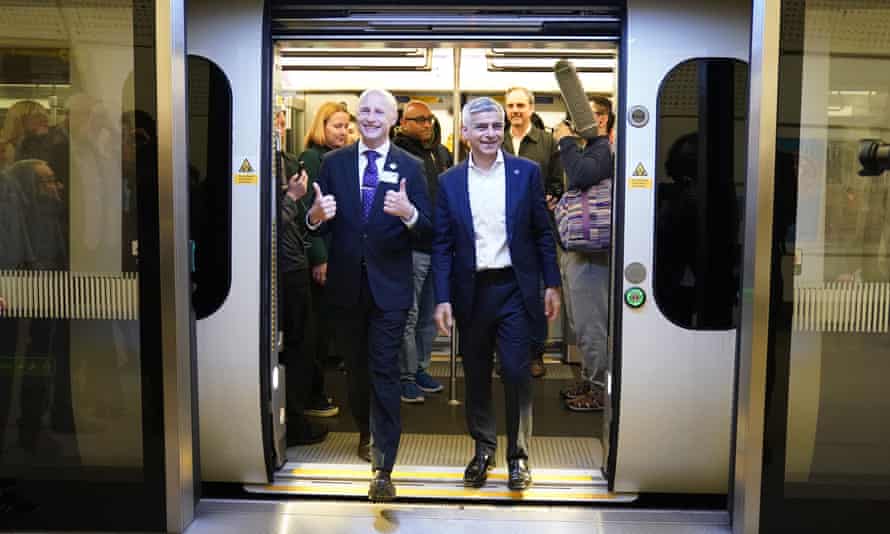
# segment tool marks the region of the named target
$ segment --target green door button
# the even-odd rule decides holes
[[[639,287],[630,287],[624,294],[625,301],[628,306],[635,309],[640,307],[646,302],[646,295],[643,289]]]

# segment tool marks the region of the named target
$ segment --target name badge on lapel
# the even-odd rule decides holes
[[[380,175],[379,181],[384,183],[397,184],[399,183],[399,176],[397,172],[389,171],[383,171]]]

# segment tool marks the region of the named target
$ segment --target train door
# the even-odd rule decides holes
[[[216,191],[229,207],[231,251],[215,264],[231,265],[230,280],[218,283],[223,299],[198,324],[199,388],[202,470],[204,481],[243,483],[249,491],[302,494],[364,495],[368,468],[355,458],[356,432],[345,431],[328,438],[335,446],[284,451],[282,386],[286,370],[277,364],[274,221],[278,184],[273,163],[273,148],[297,152],[317,106],[326,99],[353,105],[360,90],[375,84],[390,89],[401,99],[426,99],[459,160],[455,113],[469,95],[500,95],[505,88],[539,76],[550,77],[550,85],[540,90],[542,112],[555,121],[562,111],[551,63],[570,52],[580,61],[611,51],[610,83],[592,91],[612,97],[618,111],[617,174],[615,192],[609,394],[606,413],[576,420],[562,443],[579,449],[586,466],[555,464],[551,472],[541,471],[534,492],[523,497],[534,500],[632,500],[638,492],[726,494],[729,473],[735,346],[733,263],[712,265],[708,259],[737,250],[737,219],[717,217],[742,211],[737,202],[745,173],[732,170],[743,154],[744,124],[736,110],[745,109],[748,12],[744,5],[719,7],[691,2],[679,8],[632,1],[621,7],[480,10],[472,7],[444,9],[348,9],[323,12],[290,4],[231,0],[223,9],[218,2],[189,4],[189,52],[216,66],[231,87],[231,137],[215,135],[222,144],[206,152],[231,161],[215,174],[228,184]],[[459,484],[463,464],[472,452],[463,443],[445,446],[436,419],[414,414],[414,428],[430,427],[436,439],[417,438],[418,458],[402,476],[403,497],[513,499],[522,497],[497,486],[490,494],[466,492]],[[694,172],[669,177],[666,158],[673,153]],[[559,407],[559,386],[542,380],[540,390],[549,392],[553,406]],[[452,406],[444,426],[459,427],[463,410]],[[480,62],[482,76],[460,76],[470,61]],[[340,78],[338,83],[320,86],[321,72]],[[536,431],[547,427],[550,417],[540,409]],[[419,84],[408,83],[410,71],[427,72]],[[355,69],[370,58],[386,68]],[[485,85],[486,76],[500,68],[496,84]],[[710,299],[716,287],[725,292],[714,304]],[[690,256],[677,259],[675,242]],[[313,62],[340,68],[308,69]],[[305,462],[285,464],[297,452]],[[704,239],[699,247],[688,248],[693,237]],[[413,431],[410,414],[404,432]]]
[[[696,1],[667,7],[657,2],[630,0],[627,7],[623,44],[622,111],[619,133],[618,172],[624,186],[617,188],[617,227],[621,237],[616,246],[614,353],[609,383],[611,394],[607,468],[616,491],[645,491],[722,494],[727,492],[734,393],[739,276],[746,151],[747,68],[750,10],[745,3],[702,4],[693,17]]]

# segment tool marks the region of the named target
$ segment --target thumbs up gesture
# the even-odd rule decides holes
[[[334,195],[323,195],[320,187],[317,182],[313,182],[313,186],[315,193],[315,197],[311,208],[308,213],[309,223],[315,225],[325,222],[335,217],[337,207]]]
[[[416,209],[409,199],[406,190],[406,180],[402,179],[400,183],[399,191],[388,190],[385,195],[383,209],[384,213],[402,218],[404,220],[408,220],[412,218]]]

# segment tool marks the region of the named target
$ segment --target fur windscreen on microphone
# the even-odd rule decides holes
[[[554,71],[559,88],[572,122],[573,129],[583,138],[590,139],[597,136],[598,132],[597,125],[592,111],[574,65],[569,60],[558,60],[554,66]]]

